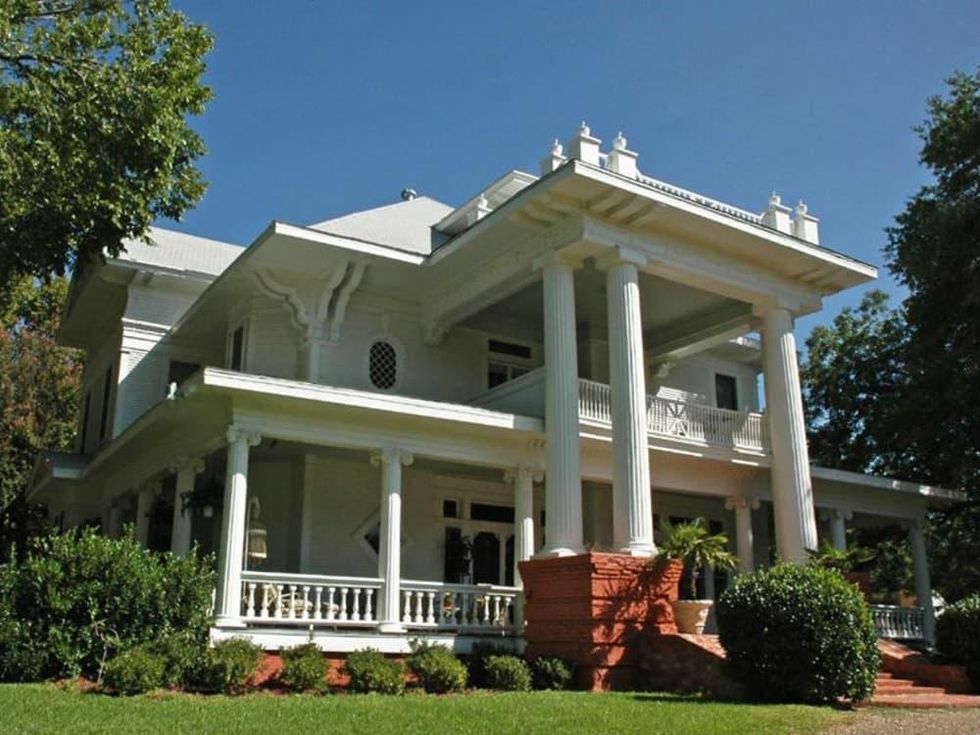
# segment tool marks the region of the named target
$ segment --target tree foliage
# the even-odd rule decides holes
[[[68,292],[67,278],[57,276],[43,284],[28,278],[20,279],[0,295],[0,539],[21,536],[30,517],[21,499],[39,451],[43,449],[70,449],[75,435],[82,359],[77,352],[57,345],[56,336],[61,311]]]
[[[808,341],[810,353],[802,369],[812,456],[819,464],[904,478],[965,491],[970,500],[935,513],[931,516],[930,547],[937,587],[953,600],[980,589],[980,435],[980,259],[980,74],[955,73],[947,81],[947,94],[928,99],[929,118],[916,129],[922,140],[920,159],[933,178],[913,196],[888,232],[887,256],[889,269],[910,292],[899,311],[890,309],[883,294],[871,293],[856,310],[845,310],[829,328],[816,328]]]
[[[0,287],[16,274],[44,277],[53,272],[60,274],[104,250],[117,255],[123,238],[141,238],[155,217],[177,219],[203,195],[205,184],[194,163],[204,152],[203,140],[187,125],[186,116],[202,113],[211,93],[200,81],[212,38],[202,26],[191,24],[165,0],[4,0],[0,9]]]

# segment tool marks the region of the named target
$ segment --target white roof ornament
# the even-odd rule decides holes
[[[782,204],[781,198],[774,190],[770,195],[767,208],[762,214],[761,223],[766,226],[786,234],[792,234],[792,225],[790,217],[791,212],[790,208]]]
[[[792,232],[793,236],[816,245],[819,244],[818,218],[809,214],[807,206],[801,198],[794,210],[794,216],[792,222]]]
[[[597,167],[600,165],[600,153],[599,148],[601,140],[592,136],[589,127],[584,120],[580,125],[578,130],[575,136],[568,141],[568,157],[571,159],[577,159]]]
[[[540,165],[540,173],[543,176],[555,170],[567,160],[563,154],[563,146],[556,137],[552,145],[548,156],[541,160]]]
[[[637,178],[637,163],[638,153],[628,150],[627,145],[627,141],[622,132],[619,132],[613,142],[613,150],[608,154],[606,164],[607,169],[631,179]]]

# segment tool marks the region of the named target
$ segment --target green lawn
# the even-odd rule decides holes
[[[322,731],[338,733],[447,735],[451,733],[509,733],[557,735],[567,733],[655,733],[714,735],[753,733],[816,733],[834,724],[847,722],[853,715],[823,708],[716,703],[670,695],[617,693],[613,694],[562,693],[504,694],[479,693],[448,697],[409,695],[398,697],[331,695],[318,697],[259,694],[236,698],[168,694],[123,698],[80,693],[43,685],[0,685],[0,732],[37,733],[145,733],[162,732],[283,733]]]

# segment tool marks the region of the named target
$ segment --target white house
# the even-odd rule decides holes
[[[74,280],[60,335],[62,343],[85,350],[86,363],[77,452],[42,456],[30,492],[65,528],[96,520],[112,535],[129,522],[148,546],[183,553],[195,542],[219,558],[215,637],[246,633],[271,649],[312,636],[327,650],[342,652],[366,645],[399,652],[419,633],[465,648],[487,634],[521,643],[521,583],[515,563],[533,556],[577,555],[592,547],[643,556],[655,554],[657,518],[701,518],[731,535],[744,571],[775,559],[802,560],[823,533],[842,546],[845,524],[907,523],[915,557],[919,599],[929,599],[929,578],[920,524],[928,505],[957,497],[944,490],[813,466],[808,461],[793,325],[796,318],[819,310],[824,297],[876,278],[875,268],[819,244],[818,222],[801,203],[792,211],[774,195],[758,215],[645,176],[621,134],[606,154],[584,123],[564,148],[555,142],[536,176],[511,170],[457,208],[406,190],[396,203],[301,227],[275,220],[246,248],[159,229],[118,257],[87,265]],[[893,635],[931,636],[932,608],[879,611],[879,623],[903,627]],[[726,580],[704,580],[708,597]]]

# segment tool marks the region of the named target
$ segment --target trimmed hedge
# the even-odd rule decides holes
[[[413,651],[407,662],[409,670],[414,674],[420,686],[428,693],[442,694],[462,691],[466,686],[468,675],[467,667],[446,647],[435,644],[415,642],[413,646]]]
[[[329,663],[317,645],[313,643],[307,643],[290,648],[283,649],[280,653],[282,661],[282,668],[279,679],[286,687],[294,691],[304,691],[325,689],[326,675],[329,667]]]
[[[503,691],[530,691],[532,682],[531,672],[526,662],[517,656],[509,655],[494,655],[486,658],[484,665],[484,674],[487,687],[494,690]]]
[[[218,642],[208,650],[203,663],[192,679],[192,684],[205,691],[214,693],[241,694],[251,686],[251,680],[257,668],[263,652],[259,646],[244,638],[231,638]]]
[[[402,694],[406,685],[404,667],[399,662],[385,658],[379,651],[367,648],[349,654],[342,670],[349,678],[348,690],[355,693]]]
[[[876,632],[868,605],[858,591],[836,571],[810,566],[777,565],[751,574],[741,575],[719,598],[716,611],[721,643],[727,653],[727,663],[735,680],[741,682],[749,696],[763,700],[816,703],[828,703],[843,699],[859,702],[872,694],[879,663]]]
[[[211,619],[208,614],[213,583],[210,559],[201,559],[194,552],[183,557],[147,551],[130,534],[121,539],[109,539],[90,529],[39,538],[21,561],[13,561],[0,565],[0,680],[23,681],[83,675],[96,680],[103,662],[117,653],[177,635],[205,647]]]
[[[937,648],[950,661],[966,666],[974,689],[980,689],[980,593],[963,599],[947,607],[937,619],[936,628],[936,638]]]
[[[569,688],[572,681],[573,674],[572,667],[563,659],[555,657],[538,657],[531,662],[532,682],[533,688],[537,690],[564,690]]]
[[[108,690],[115,694],[128,695],[141,694],[160,687],[163,683],[167,666],[164,656],[152,651],[149,646],[139,646],[119,654],[107,663],[103,672],[103,683]]]

